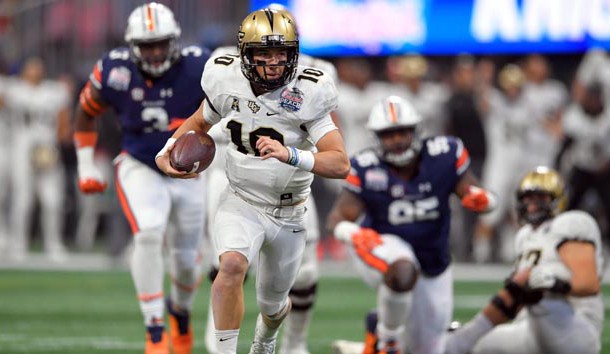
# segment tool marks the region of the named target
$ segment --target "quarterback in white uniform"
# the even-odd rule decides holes
[[[307,347],[307,333],[312,317],[319,276],[317,257],[317,246],[320,234],[318,215],[315,202],[312,194],[307,200],[306,207],[308,211],[305,218],[307,233],[305,253],[294,285],[290,293],[293,309],[284,322],[284,334],[279,354],[309,354]],[[223,133],[224,124],[217,124],[208,132],[214,139],[216,146],[216,154],[213,162],[207,170],[209,187],[207,195],[208,220],[213,220],[219,203],[221,194],[228,182],[225,172],[225,155],[231,139]],[[299,60],[299,65],[321,70],[336,83],[338,79],[336,70],[332,63],[300,53]],[[209,311],[205,336],[205,346],[209,353],[216,353],[212,310]],[[238,55],[236,46],[224,46],[216,49],[212,52],[211,57],[232,56]],[[213,263],[210,272],[210,280],[213,282],[218,270],[218,258],[213,256]],[[279,12],[292,16],[285,8],[277,8]],[[212,231],[212,223],[208,222],[209,235]]]
[[[587,213],[580,211],[569,211],[559,214],[565,202],[563,181],[556,171],[543,167],[539,167],[529,173],[521,180],[517,193],[519,217],[527,223],[518,231],[516,238],[517,259],[515,271],[504,287],[475,318],[447,337],[446,350],[447,354],[468,353],[522,353],[535,354],[566,353],[592,354],[600,352],[604,313],[604,309],[600,288],[600,280],[602,276],[602,248],[599,228],[595,220]]]
[[[266,9],[252,12],[243,21],[238,35],[239,56],[229,55],[213,58],[206,65],[202,79],[206,98],[200,109],[182,125],[159,153],[156,160],[158,167],[172,177],[191,178],[197,175],[174,170],[169,163],[169,154],[176,138],[190,130],[207,132],[213,124],[221,123],[231,142],[226,154],[226,169],[229,185],[225,190],[214,220],[213,235],[216,251],[220,258],[219,272],[212,286],[212,302],[216,331],[216,345],[219,354],[233,354],[237,352],[237,341],[244,311],[243,296],[243,281],[250,263],[257,255],[259,259],[256,278],[257,302],[260,312],[250,353],[274,353],[278,328],[292,307],[288,294],[295,281],[305,246],[305,207],[314,173],[326,178],[345,178],[349,170],[349,163],[341,137],[329,114],[336,108],[337,95],[333,81],[323,71],[298,65],[298,36],[293,19],[276,10]]]

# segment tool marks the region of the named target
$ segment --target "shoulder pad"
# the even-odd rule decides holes
[[[552,233],[557,235],[564,240],[580,240],[593,242],[597,247],[601,239],[599,226],[593,217],[589,214],[583,211],[575,210],[564,212],[557,216],[555,218],[552,223]]]
[[[103,59],[101,60],[117,61],[121,61],[125,62],[126,61],[130,61],[130,53],[128,48],[124,47],[120,47],[114,49],[107,53]]]
[[[181,56],[184,57],[194,57],[196,58],[200,57],[204,59],[205,59],[209,58],[210,54],[210,52],[207,48],[194,45],[190,45],[192,46],[188,46],[181,49]]]
[[[304,100],[303,107],[304,107],[302,116],[306,119],[317,119],[329,114],[337,108],[338,100],[338,96],[334,81],[324,71],[309,67],[299,66],[296,76],[296,83],[292,84],[302,92]]]
[[[353,165],[363,168],[367,168],[372,166],[376,166],[380,164],[380,159],[376,152],[372,149],[367,149],[362,151],[361,151],[355,155],[352,159]]]

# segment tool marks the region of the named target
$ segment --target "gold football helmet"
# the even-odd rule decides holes
[[[528,223],[539,224],[546,220],[555,216],[564,210],[567,203],[567,199],[565,193],[565,186],[562,178],[558,172],[553,169],[543,166],[539,166],[534,170],[527,173],[521,180],[516,193],[517,201],[517,211],[520,219]],[[538,211],[532,213],[528,212],[527,204],[523,202],[523,197],[533,194],[542,194],[549,195],[551,199],[550,203],[538,204]]]
[[[299,51],[299,41],[297,28],[293,17],[288,11],[265,8],[251,13],[243,20],[238,33],[238,51],[241,58],[241,69],[243,74],[252,84],[260,87],[267,91],[276,89],[290,82],[294,77],[297,71]],[[253,61],[253,50],[258,48],[285,48],[288,52],[288,61],[275,64],[286,67],[283,73],[279,79],[269,80],[259,75],[256,68],[267,64]]]
[[[499,85],[502,89],[507,90],[511,88],[518,88],[522,87],[525,82],[525,75],[522,70],[518,65],[514,64],[508,64],[499,72],[498,77]]]

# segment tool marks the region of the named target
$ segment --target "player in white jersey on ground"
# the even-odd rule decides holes
[[[290,296],[292,303],[292,310],[284,322],[284,329],[279,354],[309,354],[307,347],[307,334],[312,318],[319,277],[317,254],[317,247],[320,235],[318,215],[313,194],[307,200],[307,206],[308,212],[305,217],[307,226],[307,235],[305,253],[294,285],[291,289]],[[209,133],[214,139],[217,148],[215,159],[207,170],[209,190],[207,203],[208,209],[208,226],[211,232],[215,212],[220,201],[220,194],[228,183],[224,170],[225,164],[224,156],[226,148],[230,141],[222,132],[221,124],[213,126]],[[336,70],[332,63],[300,53],[299,58],[299,65],[305,66],[321,70],[336,82],[338,81]],[[205,341],[206,349],[212,354],[216,352],[212,310],[209,311],[205,335]],[[238,55],[237,48],[233,46],[219,47],[211,53],[212,58],[225,55]],[[291,13],[280,5],[274,4],[268,7],[289,17],[293,17]],[[213,281],[218,270],[218,258],[213,256],[213,262],[210,274],[210,280]]]
[[[349,170],[349,163],[341,137],[329,114],[336,108],[337,95],[333,81],[323,71],[298,65],[299,45],[296,27],[292,18],[275,10],[265,9],[252,12],[242,22],[238,36],[239,56],[222,56],[209,60],[201,82],[207,97],[200,109],[182,125],[157,156],[157,166],[168,175],[179,178],[191,178],[197,176],[174,170],[169,163],[169,156],[174,140],[189,130],[208,131],[213,124],[221,123],[232,140],[226,155],[226,171],[229,182],[215,217],[212,236],[220,259],[219,272],[212,286],[212,302],[216,331],[218,354],[235,354],[244,311],[243,282],[249,265],[255,257],[259,257],[256,281],[257,303],[260,310],[250,354],[274,354],[278,329],[292,307],[288,294],[295,281],[306,243],[305,207],[314,173],[327,178],[345,178]]]
[[[44,64],[40,58],[30,58],[25,62],[20,79],[12,80],[5,90],[5,101],[10,117],[12,129],[12,139],[11,144],[12,158],[11,169],[12,203],[10,220],[11,228],[9,243],[10,251],[9,256],[17,260],[23,260],[27,255],[29,244],[29,231],[32,219],[36,197],[40,199],[41,211],[41,231],[46,254],[53,260],[60,261],[65,259],[66,255],[62,240],[63,226],[63,208],[65,192],[64,170],[60,158],[58,147],[58,125],[70,120],[69,107],[70,97],[66,86],[58,81],[44,80],[45,72]]]
[[[579,211],[560,212],[565,204],[564,185],[560,175],[554,170],[544,167],[539,167],[525,175],[517,190],[517,211],[520,218],[525,224],[516,234],[516,250],[518,254],[514,271],[506,285],[476,317],[448,336],[446,346],[446,354],[474,353],[533,354],[594,354],[600,352],[604,313],[600,282],[602,277],[602,249],[599,226],[589,214]]]

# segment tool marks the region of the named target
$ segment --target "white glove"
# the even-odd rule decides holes
[[[337,240],[347,243],[352,243],[352,235],[358,232],[361,228],[358,224],[352,222],[346,221],[341,221],[335,226],[334,231],[334,235]]]
[[[548,263],[546,264],[541,264],[533,267],[530,274],[528,282],[528,286],[533,289],[548,290],[554,292],[568,294],[571,288],[570,283],[571,273],[567,267],[562,263]]]
[[[107,185],[103,175],[95,165],[93,155],[94,155],[94,151],[93,147],[83,147],[77,149],[78,173],[78,180],[79,188],[84,194],[101,193],[106,189]]]

